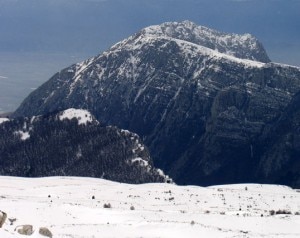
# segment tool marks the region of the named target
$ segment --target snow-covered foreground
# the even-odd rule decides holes
[[[170,184],[155,184],[131,185],[112,182],[100,179],[67,177],[34,178],[0,177],[0,210],[6,212],[9,218],[17,218],[11,226],[8,218],[0,232],[0,238],[15,237],[27,237],[14,231],[17,226],[29,224],[33,226],[35,231],[30,237],[42,237],[38,233],[39,227],[48,227],[54,237],[144,237],[203,237],[207,238],[232,237],[300,237],[300,215],[295,215],[296,212],[300,212],[300,193],[287,187],[282,186],[249,184],[217,186],[207,188],[192,186],[178,186]],[[270,215],[270,210],[280,210],[292,211],[292,215]],[[111,204],[111,208],[104,208],[104,204]]]

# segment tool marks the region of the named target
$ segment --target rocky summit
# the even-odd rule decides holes
[[[14,117],[38,115],[69,108],[86,108],[100,121],[108,125],[114,125],[137,133],[149,148],[155,164],[173,177],[177,183],[203,185],[248,182],[271,183],[281,183],[293,186],[300,186],[300,160],[299,135],[299,113],[290,108],[297,108],[298,103],[297,94],[300,90],[300,68],[273,63],[269,59],[261,43],[255,38],[248,34],[243,35],[227,34],[196,25],[188,20],[180,23],[175,22],[167,23],[157,26],[151,26],[120,42],[101,54],[85,61],[71,66],[57,73],[48,81],[28,96],[13,115]]]
[[[0,174],[5,175],[27,177],[62,176],[68,175],[73,176],[83,176],[103,178],[119,182],[134,183],[164,182],[171,181],[161,170],[154,168],[152,160],[147,149],[136,134],[110,126],[107,127],[102,125],[86,110],[74,109],[69,109],[64,111],[30,118],[21,118],[9,120],[0,120]]]

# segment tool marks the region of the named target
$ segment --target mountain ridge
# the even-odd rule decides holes
[[[139,32],[131,37],[128,38],[129,41],[142,35],[145,37],[147,36],[160,37],[169,37],[175,39],[181,40],[206,47],[216,51],[222,53],[238,58],[251,60],[266,63],[271,62],[265,50],[262,45],[255,37],[248,33],[241,35],[229,33],[225,33],[202,26],[199,26],[192,22],[187,20],[180,22],[167,22],[160,25],[155,25],[147,27],[143,29]]]
[[[280,175],[287,169],[280,166],[271,179],[263,176],[258,165],[269,149],[266,134],[271,133],[268,129],[275,125],[300,89],[300,68],[282,65],[270,62],[266,63],[237,58],[187,41],[166,37],[151,37],[140,33],[144,30],[116,44],[102,54],[62,70],[29,96],[16,111],[13,116],[26,116],[51,112],[72,107],[89,109],[98,120],[107,125],[114,125],[138,133],[149,148],[156,166],[162,168],[179,184],[195,184],[206,185],[222,183],[253,182],[266,181],[270,183],[281,183]],[[287,185],[298,186],[297,178],[290,181],[284,181]],[[293,159],[289,156],[285,159],[288,168]],[[276,155],[270,152],[269,163]],[[175,27],[181,23],[174,23]]]

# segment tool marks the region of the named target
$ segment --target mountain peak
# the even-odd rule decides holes
[[[255,37],[248,33],[242,35],[222,32],[202,26],[200,26],[193,22],[186,20],[181,22],[166,22],[160,25],[153,25],[145,28],[137,35],[144,34],[142,35],[165,37],[169,37],[190,42],[199,45],[209,48],[228,55],[243,59],[247,59],[264,63],[271,62],[265,50],[262,45]]]

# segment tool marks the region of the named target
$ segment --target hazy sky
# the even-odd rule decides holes
[[[300,65],[299,39],[300,35],[300,0],[294,0],[105,0],[0,0],[0,51],[80,52],[94,55],[107,48],[114,43],[132,34],[145,26],[161,23],[165,21],[172,21],[191,20],[198,24],[203,25],[227,32],[243,33],[248,32],[253,34],[261,40],[273,60]]]
[[[250,33],[256,36],[264,45],[270,57],[273,61],[300,66],[300,0],[0,0],[0,76],[8,78],[0,78],[0,110],[12,110],[2,107],[9,102],[12,106],[7,108],[14,108],[32,89],[45,81],[58,70],[72,63],[85,58],[96,55],[120,40],[124,39],[144,27],[155,24],[159,24],[166,21],[175,21],[190,20],[202,25],[226,32],[239,33]]]

